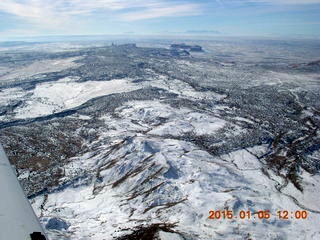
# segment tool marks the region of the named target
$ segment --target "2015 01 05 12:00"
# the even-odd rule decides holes
[[[309,215],[309,212],[305,210],[296,210],[292,211],[286,210],[280,210],[273,212],[269,210],[260,210],[256,211],[246,210],[241,210],[237,212],[235,212],[231,210],[210,210],[209,212],[208,219],[213,220],[217,220],[230,219],[228,220],[237,219],[262,219],[260,220],[266,219],[275,218],[283,220],[297,219],[304,220],[308,219]]]

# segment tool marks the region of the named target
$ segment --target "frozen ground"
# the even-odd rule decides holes
[[[38,74],[42,74],[50,72],[54,72],[73,67],[78,66],[75,62],[75,61],[80,59],[78,58],[65,58],[67,59],[48,60],[36,61],[26,66],[24,66],[17,68],[13,68],[5,69],[6,73],[1,76],[0,77],[0,81],[6,81],[14,79],[22,79],[30,77]]]
[[[91,99],[101,96],[110,94],[135,90],[139,87],[137,86],[126,79],[122,79],[112,80],[105,82],[92,81],[80,83],[75,82],[72,78],[65,78],[52,83],[45,83],[37,85],[35,89],[30,92],[30,96],[21,107],[17,108],[15,112],[15,118],[20,119],[31,118],[48,115],[56,112],[73,108],[81,105]]]
[[[204,116],[194,113],[188,119],[188,111],[182,109],[175,111],[171,108],[158,102],[153,102],[134,102],[117,109],[114,113],[122,118],[114,118],[109,115],[101,116],[110,130],[101,135],[97,142],[110,142],[110,145],[99,146],[93,157],[91,153],[72,159],[71,163],[65,166],[65,178],[73,180],[84,173],[79,173],[79,169],[84,169],[93,175],[76,183],[77,187],[73,187],[33,199],[33,205],[45,225],[50,217],[57,217],[71,225],[68,229],[58,233],[53,231],[57,236],[74,239],[110,239],[123,235],[125,229],[132,228],[147,220],[149,224],[162,222],[177,223],[176,230],[187,239],[297,239],[297,236],[304,236],[300,239],[317,239],[320,235],[318,230],[320,209],[318,203],[319,175],[312,176],[304,171],[302,173],[304,190],[303,194],[290,184],[280,191],[274,185],[284,183],[284,178],[276,176],[269,169],[267,174],[261,170],[266,163],[261,161],[256,157],[264,154],[269,150],[267,145],[234,151],[218,157],[214,157],[198,147],[185,141],[170,139],[168,135],[175,136],[189,131],[199,135],[212,134],[224,124],[217,118],[202,119],[207,123],[197,121]],[[261,220],[256,216],[252,220],[229,219],[208,220],[208,210],[224,210],[229,209],[237,213],[241,210],[256,212],[260,210],[269,210],[272,214],[269,220]],[[292,211],[307,209],[311,212],[308,220],[295,219],[283,220],[276,217],[277,210],[288,210]],[[168,124],[157,126],[156,118],[169,118]],[[216,126],[210,127],[210,122],[215,122]],[[207,128],[207,132],[203,131],[204,123]],[[298,206],[293,198],[298,200]]]
[[[132,45],[92,46],[75,46],[64,44],[54,52],[44,45],[41,53],[29,49],[28,56],[34,60],[28,63],[24,50],[6,48],[2,54],[24,62],[15,68],[8,60],[0,60],[0,139],[11,161],[17,168],[18,177],[50,239],[160,239],[164,240],[187,239],[320,239],[320,207],[318,202],[320,189],[319,134],[319,66],[309,63],[319,48],[294,43],[274,46],[270,43],[252,42],[247,46],[242,42],[201,42],[206,52],[188,55],[165,48],[151,48],[152,44],[158,47],[167,45],[167,41],[148,43],[149,49]],[[209,210],[232,210],[238,217],[240,211],[251,211],[252,219],[209,219]],[[308,219],[295,219],[292,211],[308,211]],[[289,219],[279,219],[277,213],[280,209],[290,211]],[[259,219],[257,211],[270,210],[270,219]],[[301,57],[300,52],[305,52],[305,58]]]

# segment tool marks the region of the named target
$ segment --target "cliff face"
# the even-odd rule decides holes
[[[188,45],[183,43],[181,44],[172,44],[169,46],[173,49],[180,50],[186,50],[192,52],[202,52],[203,50],[201,46],[197,45]]]

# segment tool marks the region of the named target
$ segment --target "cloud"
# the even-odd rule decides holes
[[[16,26],[9,31],[0,29],[1,34],[14,35],[21,35],[21,29],[26,29],[26,32],[48,34],[81,34],[84,32],[90,32],[93,28],[92,32],[98,32],[96,26],[100,26],[102,30],[109,18],[113,22],[127,22],[148,19],[175,16],[186,16],[195,15],[200,12],[200,4],[191,4],[189,0],[97,0],[0,0],[0,12],[14,16],[13,22]],[[6,15],[2,15],[0,21],[5,22]]]
[[[0,2],[0,11],[15,15],[22,17],[31,18],[36,18],[41,16],[43,11],[42,12],[40,7],[35,5],[36,4],[30,4],[20,3],[15,1],[9,0],[3,0],[1,1]]]
[[[61,0],[0,0],[0,12],[4,12],[27,20],[33,22],[53,23],[51,25],[58,25],[69,20],[73,17],[80,17],[83,15],[87,15],[104,12],[109,13],[111,12],[119,16],[118,20],[121,19],[128,21],[164,17],[172,15],[179,16],[196,14],[199,10],[200,6],[199,4],[192,4],[181,1],[155,0],[148,0],[150,1],[141,0]],[[128,13],[120,13],[125,11]]]
[[[46,4],[47,0],[43,1],[39,0],[26,0],[22,1],[8,0],[0,0],[0,12],[4,12],[15,16],[21,19],[28,25],[33,25],[38,27],[42,26],[45,28],[49,28],[53,29],[55,28],[59,28],[65,24],[68,20],[69,16],[58,11],[55,4]]]
[[[183,5],[176,5],[165,7],[161,6],[154,8],[145,9],[145,10],[131,12],[123,14],[120,15],[120,19],[122,19],[128,21],[133,21],[149,19],[156,18],[164,17],[181,16],[188,16],[197,15],[201,13],[201,11],[199,5],[195,4],[187,4]]]

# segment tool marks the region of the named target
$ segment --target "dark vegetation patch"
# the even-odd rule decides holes
[[[174,233],[176,232],[172,229],[175,227],[175,224],[161,223],[158,224],[144,225],[139,226],[134,229],[132,233],[126,235],[115,239],[118,240],[160,240],[158,236],[159,231],[170,232],[170,233]]]
[[[4,147],[11,163],[16,166],[18,177],[25,169],[30,172],[28,179],[22,179],[21,182],[28,195],[40,191],[45,188],[55,186],[59,184],[59,179],[64,176],[64,165],[73,157],[81,154],[88,150],[85,144],[86,133],[83,131],[77,131],[81,126],[81,122],[65,119],[58,122],[51,121],[31,124],[26,126],[13,127],[0,130],[0,140]]]

